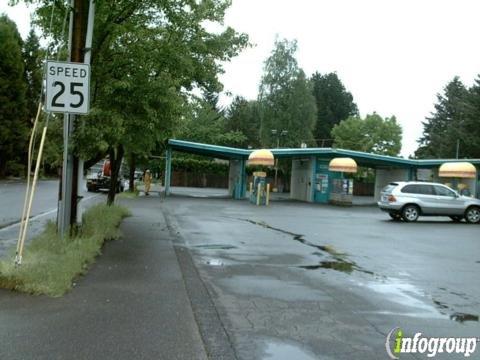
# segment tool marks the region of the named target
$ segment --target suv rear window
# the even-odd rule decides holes
[[[399,185],[395,183],[392,183],[388,185],[382,189],[382,192],[389,193],[391,193],[393,189],[397,186]]]
[[[410,184],[405,186],[401,189],[402,194],[403,193],[419,194],[426,195],[434,195],[434,191],[433,186],[429,185],[417,184]]]

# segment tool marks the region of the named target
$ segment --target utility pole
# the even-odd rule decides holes
[[[60,212],[59,221],[59,232],[64,236],[69,226],[76,225],[78,200],[78,176],[84,174],[79,174],[79,158],[71,153],[69,146],[70,140],[75,130],[77,123],[77,116],[73,114],[65,114],[64,123],[64,158],[62,174],[61,200],[59,208]],[[89,0],[71,0],[70,5],[71,9],[69,35],[69,61],[79,63],[83,63],[85,58],[85,49],[87,29],[89,20],[93,25],[93,17],[88,20],[89,10]],[[91,4],[94,1],[90,0]]]
[[[285,136],[289,133],[288,132],[287,130],[283,130],[280,132],[279,133],[277,129],[272,129],[271,131],[272,135],[276,135],[277,139],[276,149],[277,147],[277,150],[280,146],[280,136]],[[277,182],[278,178],[278,157],[276,157],[275,160],[275,170],[274,183],[274,187],[275,191],[278,191],[278,186]]]
[[[88,22],[88,0],[73,0],[74,4],[73,15],[73,29],[72,38],[71,61],[74,62],[83,63],[85,58],[85,47]],[[79,173],[79,160],[78,156],[72,156],[73,165],[72,178],[71,209],[69,225],[72,226],[76,224],[78,203],[78,177],[84,175]],[[72,135],[78,122],[76,115],[71,115],[70,123],[71,127],[71,135]]]

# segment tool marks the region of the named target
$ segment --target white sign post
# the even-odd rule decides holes
[[[74,63],[68,62],[47,61],[46,76],[46,111],[53,112],[76,114],[88,114],[89,110],[90,96],[89,84],[90,80],[90,66],[87,64]]]

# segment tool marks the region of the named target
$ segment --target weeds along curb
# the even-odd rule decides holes
[[[54,223],[48,223],[44,231],[30,242],[25,251],[21,267],[15,267],[12,256],[0,261],[0,287],[12,290],[38,295],[42,294],[54,297],[61,296],[71,289],[75,278],[86,273],[89,267],[95,260],[96,256],[101,253],[101,249],[105,241],[117,239],[120,235],[119,226],[123,218],[130,215],[127,208],[116,205],[109,206],[100,204],[89,209],[84,215],[82,225],[76,236],[61,239],[56,232],[56,227]]]

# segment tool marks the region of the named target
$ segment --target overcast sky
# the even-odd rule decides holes
[[[336,72],[348,90],[352,93],[362,115],[375,111],[384,117],[395,115],[403,128],[403,142],[402,155],[412,154],[417,146],[416,141],[422,133],[422,121],[433,109],[437,94],[457,74],[468,87],[480,71],[480,48],[478,44],[480,4],[478,0],[310,0],[233,0],[233,4],[227,13],[225,23],[249,35],[254,47],[246,50],[225,66],[225,73],[222,78],[226,91],[252,99],[256,98],[264,60],[269,56],[276,36],[298,40],[297,60],[308,76],[317,71],[322,73]],[[29,32],[29,12],[25,10],[23,4],[8,10],[7,0],[0,0],[0,12],[6,12],[17,24],[23,37]]]

